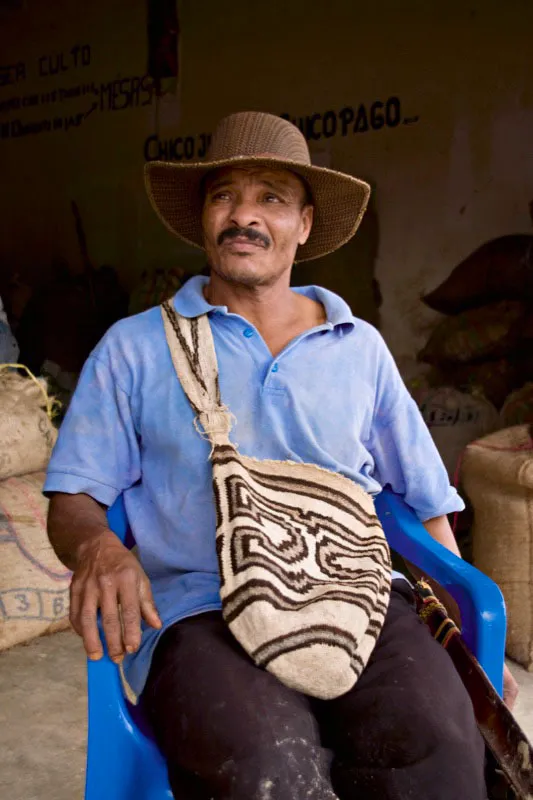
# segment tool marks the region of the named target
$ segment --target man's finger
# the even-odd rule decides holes
[[[518,684],[507,665],[504,666],[504,701],[508,708],[512,710],[516,702],[518,696],[519,690]]]
[[[70,592],[69,615],[70,621],[73,628],[78,635],[82,636],[82,632],[80,622],[80,615],[82,600],[82,587],[73,579],[70,585]]]
[[[141,581],[140,590],[141,612],[144,619],[150,626],[156,629],[160,629],[162,626],[162,622],[159,616],[152,592],[149,580],[146,577]]]
[[[140,600],[137,575],[133,569],[130,573],[126,573],[123,577],[119,591],[120,609],[122,623],[124,648],[127,653],[133,653],[138,649],[141,639],[141,617]]]
[[[517,693],[504,692],[504,702],[507,707],[510,711],[513,711],[516,701],[517,697]]]
[[[98,599],[98,591],[95,586],[87,585],[83,594],[83,599],[79,600],[80,604],[73,624],[77,632],[82,636],[87,656],[92,660],[99,660],[103,655],[103,649],[97,623]]]
[[[122,661],[124,654],[124,649],[122,637],[122,627],[119,610],[117,591],[117,586],[114,579],[104,577],[99,580],[101,597],[100,604],[103,628],[109,654],[110,658],[118,664]]]
[[[504,687],[504,701],[508,708],[512,711],[515,705],[518,695],[518,686],[514,683],[513,685]]]

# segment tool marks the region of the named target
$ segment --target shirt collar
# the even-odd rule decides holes
[[[326,312],[327,321],[332,327],[343,326],[348,326],[353,328],[355,324],[353,315],[351,310],[347,303],[338,295],[324,288],[316,286],[307,286],[303,287],[293,287],[293,291],[303,295],[322,304]]]
[[[187,281],[174,297],[174,304],[177,312],[184,317],[191,318],[216,312],[223,314],[228,314],[227,306],[212,306],[205,298],[203,290],[209,281],[207,276],[195,276]],[[318,302],[324,306],[328,322],[332,327],[343,326],[354,327],[354,320],[351,310],[345,301],[333,292],[317,286],[308,286],[304,287],[292,287],[294,291]]]
[[[200,275],[190,278],[174,297],[174,305],[177,312],[182,316],[186,318],[192,318],[216,311],[224,313],[228,313],[227,307],[223,306],[214,306],[206,301],[203,290],[209,281],[209,277]]]

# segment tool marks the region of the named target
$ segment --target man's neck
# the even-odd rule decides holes
[[[259,330],[269,329],[273,326],[283,326],[289,324],[298,314],[300,307],[300,297],[290,289],[288,282],[280,281],[272,286],[247,287],[228,283],[213,274],[205,288],[205,297],[210,304],[216,306],[226,306],[230,312],[241,316],[253,325]]]
[[[321,304],[291,290],[288,282],[279,281],[274,286],[245,287],[227,283],[212,273],[210,281],[204,291],[206,299],[211,305],[227,307],[230,312],[240,315],[258,330],[274,357],[288,345],[290,341],[304,332],[326,322],[326,312]]]

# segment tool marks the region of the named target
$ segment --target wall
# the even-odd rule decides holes
[[[49,119],[53,130],[0,139],[2,190],[0,194],[0,267],[38,269],[57,256],[80,261],[69,202],[75,198],[83,215],[90,254],[96,263],[113,262],[130,286],[144,267],[180,261],[198,268],[203,258],[172,239],[154,217],[142,190],[142,165],[145,157],[158,155],[159,141],[187,139],[187,155],[203,150],[204,138],[219,117],[234,110],[261,109],[303,120],[315,156],[321,163],[366,177],[375,188],[373,213],[365,222],[360,237],[331,260],[303,269],[299,276],[319,280],[342,292],[358,313],[376,322],[371,283],[374,272],[384,295],[380,325],[405,370],[436,317],[419,302],[420,296],[440,282],[463,256],[487,239],[506,233],[530,231],[528,204],[533,196],[533,84],[533,50],[530,43],[533,9],[530,3],[452,0],[444,5],[412,0],[401,3],[389,0],[362,7],[347,1],[272,0],[267,4],[180,1],[180,79],[174,91],[157,102],[146,79],[140,84],[127,80],[105,89],[113,79],[142,78],[146,70],[146,10],[141,0],[98,0],[80,7],[65,0],[26,0],[22,10],[0,15],[0,48],[4,65],[25,63],[26,78],[4,86],[6,72],[0,71],[0,131],[6,133],[5,123],[18,119],[26,123]],[[43,105],[48,92],[79,85],[87,87],[86,95]],[[11,97],[39,95],[39,106],[1,110]],[[65,53],[60,75],[38,75],[58,63],[45,57]],[[79,51],[76,67],[72,46],[90,45],[90,63],[84,67]],[[183,142],[177,142],[176,158],[182,153]],[[54,118],[64,120],[54,131]]]

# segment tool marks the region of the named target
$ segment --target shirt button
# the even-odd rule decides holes
[[[277,373],[279,369],[279,365],[277,364],[278,363],[274,364],[271,371],[273,372],[271,373]]]
[[[252,338],[254,335],[254,331],[252,328],[248,327],[243,330],[243,335],[247,338]]]

